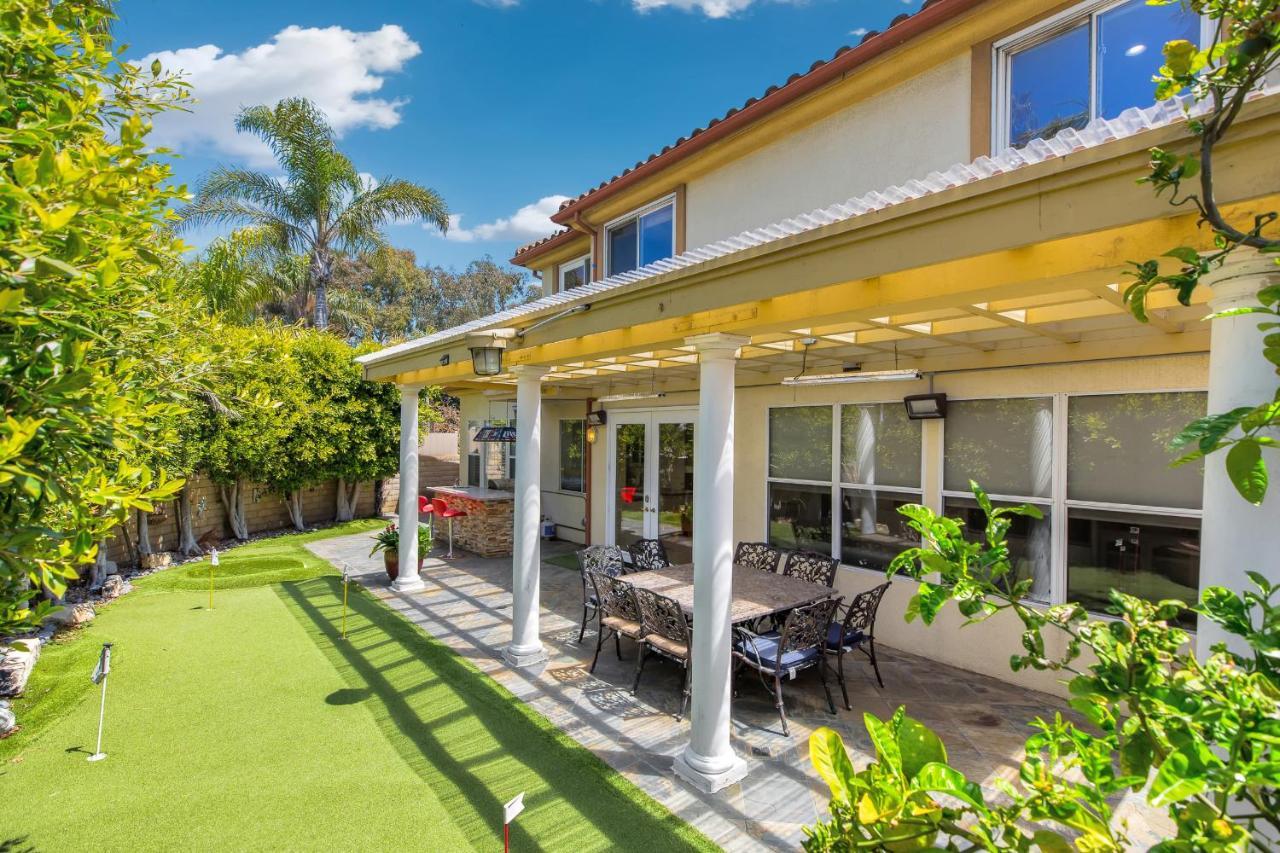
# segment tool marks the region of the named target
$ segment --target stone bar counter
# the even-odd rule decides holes
[[[485,557],[510,556],[513,548],[514,492],[470,486],[462,487],[430,487],[426,490],[432,498],[442,499],[450,508],[465,511],[467,516],[452,519],[455,550],[460,549]],[[435,546],[442,550],[448,550],[448,519],[435,518]]]

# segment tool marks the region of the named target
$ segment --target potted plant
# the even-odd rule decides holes
[[[399,563],[399,529],[394,523],[373,535],[374,544],[369,556],[371,556],[381,551],[384,556],[384,564],[389,580],[393,581],[398,577]],[[423,561],[432,548],[432,532],[430,526],[418,523],[418,568],[421,572]]]

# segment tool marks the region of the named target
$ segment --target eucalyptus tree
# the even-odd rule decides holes
[[[218,167],[204,179],[193,201],[180,212],[183,226],[228,225],[243,228],[279,253],[304,255],[308,262],[304,303],[312,298],[311,320],[315,328],[326,329],[329,321],[328,291],[336,258],[342,253],[356,254],[386,246],[383,228],[391,223],[424,221],[446,232],[449,214],[445,202],[435,191],[415,183],[390,177],[375,181],[359,175],[349,158],[338,149],[332,127],[317,106],[306,98],[288,98],[272,106],[260,105],[244,108],[236,119],[237,130],[256,135],[273,151],[283,177],[245,168]]]

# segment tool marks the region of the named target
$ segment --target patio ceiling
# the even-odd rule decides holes
[[[1123,307],[1121,283],[1089,288],[850,321],[818,324],[752,334],[750,344],[743,347],[737,368],[739,385],[768,384],[799,374],[839,373],[858,363],[864,371],[899,367],[933,372],[1034,361],[1041,362],[1108,357],[1123,353],[1140,354],[1207,350],[1207,337],[1199,322],[1207,313],[1202,292],[1191,307],[1180,306],[1170,291],[1152,296],[1149,325],[1142,326]],[[680,345],[625,352],[552,365],[543,381],[550,393],[571,397],[691,390],[696,387],[697,357],[692,346]],[[514,392],[515,376],[506,373],[486,380],[462,380],[455,386]]]

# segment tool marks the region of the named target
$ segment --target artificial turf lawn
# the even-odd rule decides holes
[[[342,585],[330,566],[301,547],[305,541],[377,526],[359,522],[321,533],[277,538],[245,546],[223,555],[214,611],[207,610],[207,568],[180,567],[139,580],[136,591],[103,610],[83,631],[46,649],[17,711],[24,730],[0,743],[0,788],[7,792],[0,814],[0,849],[33,847],[39,850],[264,849],[500,849],[502,803],[523,790],[527,808],[512,828],[512,850],[713,849],[713,845],[443,645],[425,635],[352,584],[347,641],[338,637]],[[89,764],[97,724],[98,692],[88,679],[102,641],[117,644],[108,690],[106,760]]]

